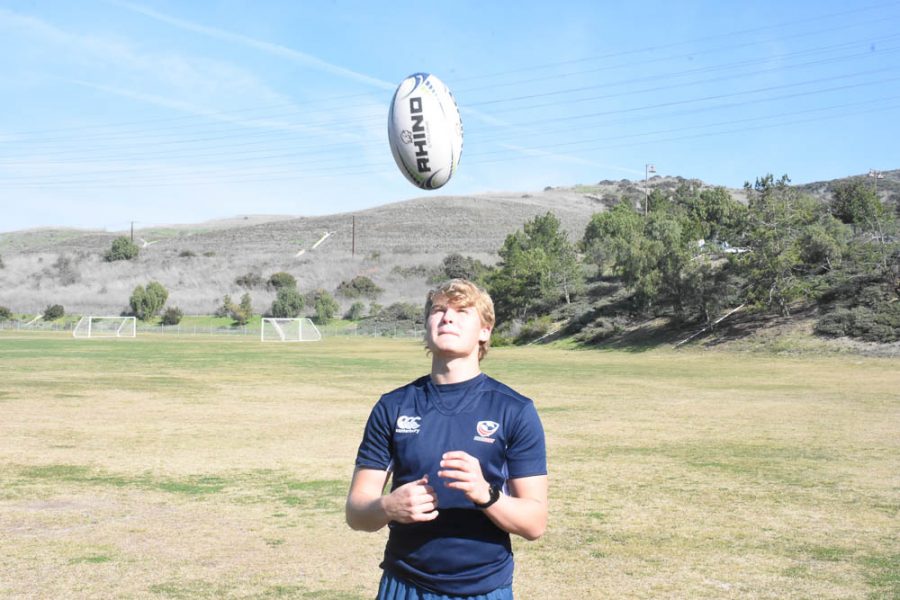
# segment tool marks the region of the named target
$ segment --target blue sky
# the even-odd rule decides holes
[[[496,191],[527,191],[621,179],[643,179],[648,162],[662,175],[680,175],[734,188],[769,172],[802,183],[900,167],[900,2],[603,2],[459,1],[441,3],[122,0],[4,0],[0,12],[0,232],[52,225],[116,230],[172,223],[190,223],[245,214],[318,215],[357,210],[411,198]],[[386,113],[396,84],[413,72],[433,72],[454,91],[466,131],[459,173],[438,192],[422,192],[407,182],[394,165],[387,142]]]

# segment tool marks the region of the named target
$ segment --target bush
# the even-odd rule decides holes
[[[839,308],[823,316],[817,323],[815,327],[815,332],[821,335],[836,337],[846,336],[872,342],[887,343],[900,341],[900,303],[895,302],[885,305],[880,305],[876,310],[866,306],[857,306],[851,309]]]
[[[270,311],[272,317],[281,318],[296,318],[303,309],[304,305],[303,297],[295,287],[283,287],[278,290],[275,301],[274,300]]]
[[[379,320],[394,321],[412,321],[416,323],[421,323],[424,321],[423,308],[417,305],[407,303],[397,302],[381,310],[378,315]]]
[[[296,290],[297,286],[297,282],[294,276],[286,272],[276,272],[270,276],[267,282],[267,286],[269,289],[280,290],[284,288],[291,288]]]
[[[113,240],[111,247],[103,257],[108,262],[112,262],[122,260],[130,260],[136,258],[139,253],[139,247],[131,241],[128,237],[121,236]]]
[[[253,315],[252,300],[249,293],[245,293],[241,298],[240,304],[236,306],[232,304],[229,308],[229,313],[233,320],[235,325],[243,326],[247,324]]]
[[[516,339],[517,343],[526,343],[540,338],[547,334],[550,330],[552,325],[552,318],[548,315],[531,319],[523,325]]]
[[[334,317],[340,307],[334,298],[326,291],[321,289],[316,291],[314,301],[314,306],[316,315],[316,319],[319,324],[324,325],[328,324]]]
[[[365,306],[363,302],[357,301],[352,304],[350,308],[344,316],[345,319],[352,321],[357,321],[361,320],[364,316]]]
[[[179,308],[175,307],[169,307],[163,314],[161,321],[161,325],[178,325],[183,317],[183,313]]]
[[[344,281],[339,284],[336,291],[337,294],[346,298],[354,298],[365,297],[371,299],[377,298],[384,290],[375,284],[369,277],[363,276],[356,276],[348,282]]]
[[[251,289],[263,286],[265,282],[260,274],[252,272],[249,272],[234,279],[235,284],[246,289]]]
[[[12,319],[12,314],[10,309],[4,306],[0,306],[0,322]]]
[[[145,288],[139,285],[135,288],[129,301],[132,310],[132,314],[141,320],[145,321],[157,315],[164,305],[168,297],[168,291],[159,283],[155,281],[151,281]]]
[[[489,271],[488,267],[476,259],[457,253],[452,253],[444,258],[435,275],[431,280],[434,284],[449,279],[466,279],[470,281],[477,282]]]
[[[48,305],[45,309],[43,315],[43,319],[46,321],[52,321],[60,318],[65,315],[65,311],[63,306],[58,304]]]
[[[190,250],[183,250],[177,255],[181,258],[187,258],[196,257],[196,253]]]
[[[5,265],[3,261],[2,256],[0,256],[0,269],[6,268],[5,267]]]
[[[61,255],[60,255],[54,265],[54,267],[57,271],[57,275],[59,282],[62,286],[66,286],[74,284],[81,280],[81,275],[75,267],[71,258]]]

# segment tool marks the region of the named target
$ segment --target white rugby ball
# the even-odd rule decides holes
[[[398,87],[391,102],[388,121],[388,133],[391,150],[398,167],[410,182],[422,189],[436,189],[445,185],[457,170],[463,144],[463,129],[457,105],[450,91],[444,83],[433,74],[416,73],[403,80]]]

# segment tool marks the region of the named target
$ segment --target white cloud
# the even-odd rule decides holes
[[[107,0],[113,4],[178,28],[218,39],[252,48],[324,72],[386,90],[394,90],[396,85],[328,62],[312,55],[295,50],[284,46],[192,22],[167,15],[141,5],[118,0]]]

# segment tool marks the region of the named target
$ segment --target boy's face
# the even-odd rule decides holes
[[[480,343],[489,339],[491,332],[490,328],[483,325],[477,309],[473,306],[463,307],[448,303],[444,300],[434,302],[426,321],[426,345],[434,355],[449,358],[466,357],[473,354],[477,357]]]

